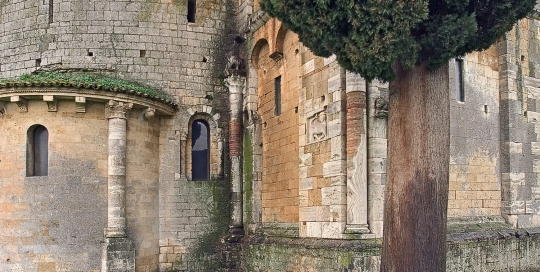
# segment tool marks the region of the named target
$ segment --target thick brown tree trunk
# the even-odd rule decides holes
[[[388,136],[388,179],[385,202],[383,249],[381,271],[385,272],[389,271],[404,272],[445,271],[446,253],[446,223],[448,196],[450,122],[448,65],[433,71],[428,70],[425,64],[404,70],[399,67],[395,68],[398,79],[390,84]]]

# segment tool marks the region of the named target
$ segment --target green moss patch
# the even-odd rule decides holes
[[[168,97],[164,92],[136,83],[110,77],[98,74],[70,73],[39,72],[35,74],[24,74],[17,78],[9,79],[0,79],[0,88],[41,86],[46,87],[70,87],[92,89],[99,89],[109,91],[129,93],[145,97],[149,97],[169,103],[174,104],[173,100]]]

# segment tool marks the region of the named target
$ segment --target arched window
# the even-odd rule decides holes
[[[53,1],[55,0],[49,0],[49,12],[48,16],[49,14],[48,20],[49,24],[52,23],[53,23],[54,15],[54,3]]]
[[[44,126],[40,125],[36,125],[31,127],[30,127],[27,133],[27,176],[48,176],[48,130]]]
[[[210,176],[210,161],[209,146],[210,134],[209,127],[207,122],[203,120],[195,120],[192,124],[192,137],[191,141],[192,145],[192,180],[209,180]]]
[[[188,9],[187,18],[188,22],[195,23],[196,4],[196,0],[188,0]]]

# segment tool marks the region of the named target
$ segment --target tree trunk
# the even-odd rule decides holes
[[[435,70],[428,70],[425,64],[405,70],[396,65],[397,80],[390,84],[388,136],[388,180],[385,199],[384,233],[381,272],[394,271],[402,272],[445,271],[446,259],[446,222],[448,198],[450,122],[448,65]]]

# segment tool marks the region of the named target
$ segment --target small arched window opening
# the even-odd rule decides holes
[[[31,127],[30,127],[27,133],[27,176],[48,176],[48,130],[44,126],[40,125],[36,125]]]
[[[188,22],[195,23],[196,5],[196,0],[188,0],[188,9],[187,18]]]
[[[49,9],[48,20],[49,24],[53,23],[54,17],[54,4],[53,0],[49,0]]]
[[[192,157],[192,180],[209,180],[210,176],[210,135],[209,126],[207,122],[203,120],[195,120],[192,124],[192,137],[191,141],[192,145],[191,153]]]
[[[188,0],[188,22],[191,23],[195,23],[195,13],[197,10],[197,0]]]

